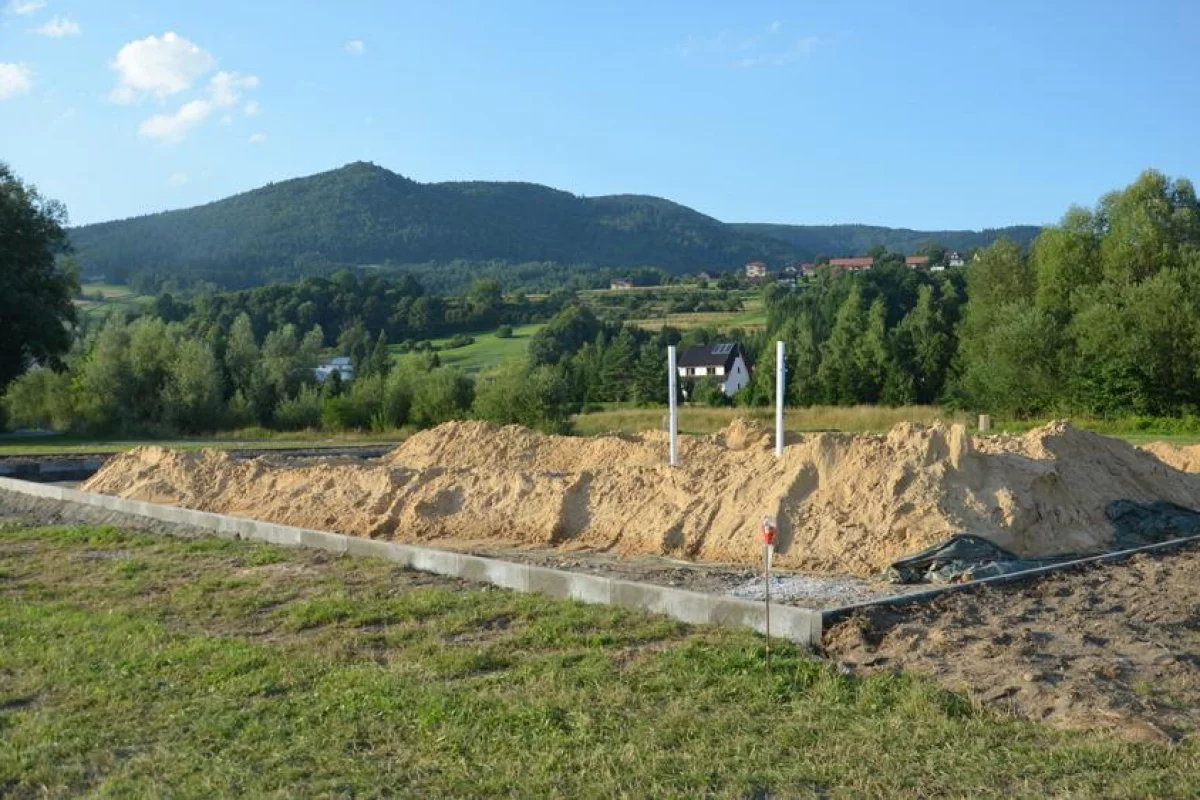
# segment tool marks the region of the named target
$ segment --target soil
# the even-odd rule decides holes
[[[944,595],[926,604],[865,610],[828,629],[823,640],[826,653],[852,671],[912,670],[931,675],[950,689],[967,692],[977,702],[1068,728],[1109,728],[1133,739],[1175,741],[1200,729],[1200,545],[1184,550],[1055,574],[1031,584],[984,588]]]
[[[453,548],[510,547],[663,556],[679,560],[754,566],[762,559],[757,523],[766,513],[778,519],[776,564],[782,569],[864,577],[877,575],[893,561],[961,533],[974,533],[1024,557],[1105,551],[1112,545],[1113,529],[1103,512],[1113,499],[1166,500],[1189,506],[1200,493],[1200,475],[1185,474],[1123,441],[1053,423],[1019,437],[971,438],[962,426],[900,424],[887,435],[815,434],[791,438],[781,458],[774,457],[769,431],[754,423],[737,421],[724,431],[708,437],[680,437],[681,468],[666,466],[666,434],[616,435],[582,438],[543,435],[517,426],[500,427],[482,422],[453,422],[416,434],[380,460],[330,459],[316,464],[270,456],[243,461],[216,451],[178,452],[148,446],[113,458],[82,488],[108,494],[357,535]]]

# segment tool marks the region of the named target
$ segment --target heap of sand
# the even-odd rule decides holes
[[[756,564],[761,557],[758,523],[764,514],[775,514],[779,524],[777,562],[781,567],[860,575],[874,575],[893,561],[961,532],[973,533],[1024,556],[1103,550],[1111,544],[1113,530],[1103,511],[1112,499],[1167,500],[1192,507],[1200,496],[1200,476],[1182,473],[1125,442],[1053,423],[1019,437],[971,438],[963,427],[899,425],[886,435],[813,434],[789,442],[781,459],[774,458],[769,432],[741,420],[711,437],[680,437],[681,468],[667,467],[667,438],[661,433],[580,438],[544,435],[515,426],[455,421],[413,436],[380,461],[293,466],[271,456],[240,462],[219,451],[177,452],[148,446],[113,458],[83,488],[91,491],[363,536],[464,547],[494,544],[605,550],[622,554],[654,553],[698,560]]]

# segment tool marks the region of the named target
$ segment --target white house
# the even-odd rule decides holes
[[[335,357],[320,365],[314,369],[314,374],[318,382],[323,383],[329,378],[332,373],[337,372],[343,381],[353,380],[354,376],[354,369],[350,357]]]
[[[677,362],[678,376],[681,380],[693,382],[699,379],[710,379],[718,381],[724,394],[728,397],[733,395],[750,382],[750,372],[743,353],[739,344],[726,342],[689,348],[680,355]]]

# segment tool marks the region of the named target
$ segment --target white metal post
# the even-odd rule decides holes
[[[677,440],[678,430],[677,381],[676,347],[672,345],[668,347],[669,391],[669,431],[670,449],[669,462],[672,467],[678,466],[678,444]]]
[[[776,357],[776,421],[775,448],[776,456],[781,458],[784,448],[784,411],[786,376],[785,353],[785,342],[777,340]]]

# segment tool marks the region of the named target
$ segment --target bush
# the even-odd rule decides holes
[[[495,334],[496,338],[501,339],[509,339],[513,337],[513,329],[511,325],[500,325]]]
[[[276,407],[274,416],[275,426],[281,430],[300,430],[320,427],[322,422],[323,405],[320,391],[314,386],[303,386],[295,397],[282,399]]]
[[[520,365],[509,365],[482,375],[477,384],[473,412],[474,417],[502,424],[519,424],[555,433],[568,433],[570,426],[570,413],[569,386],[560,369],[544,366],[531,369]]]
[[[75,416],[70,380],[68,376],[48,369],[33,369],[10,384],[4,397],[0,415],[7,415],[8,423],[12,428],[49,429],[64,431],[71,427]]]
[[[412,387],[411,422],[420,427],[430,427],[452,419],[465,418],[473,402],[474,388],[472,381],[458,370],[446,367],[440,367],[431,371]]]
[[[472,336],[460,333],[452,336],[443,349],[455,349],[468,346],[474,344],[475,340]]]
[[[371,428],[373,421],[383,408],[384,388],[384,379],[378,375],[355,379],[347,393],[334,397],[328,397],[322,402],[321,418],[322,424],[328,429],[336,431],[353,430],[365,430]]]

